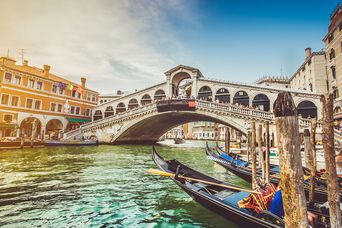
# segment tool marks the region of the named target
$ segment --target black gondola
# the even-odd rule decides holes
[[[250,163],[237,158],[237,156],[233,157],[230,155],[222,152],[222,150],[218,147],[216,147],[217,153],[211,150],[207,143],[206,148],[206,153],[209,159],[214,161],[236,175],[245,180],[251,182],[252,180],[252,175]],[[327,191],[326,184],[322,184],[322,182],[316,182],[315,191],[315,200],[318,202],[327,202]],[[278,165],[270,165],[270,182],[274,184],[278,185],[279,181],[279,174],[280,170]],[[304,188],[307,198],[309,194],[309,189],[308,180],[304,182]],[[303,168],[304,173],[309,176],[310,170]],[[261,170],[257,170],[257,176],[261,176]],[[342,201],[342,196],[340,192],[340,201]]]
[[[230,220],[240,224],[246,227],[284,227],[284,223],[282,219],[268,211],[262,211],[258,214],[249,209],[241,208],[238,206],[238,202],[246,197],[250,194],[244,191],[232,190],[226,188],[208,184],[205,184],[191,180],[186,180],[174,177],[176,178],[170,178],[196,201],[205,207],[217,213]],[[153,146],[152,158],[156,165],[165,172],[173,174],[202,180],[218,184],[222,184],[234,187],[238,187],[237,186],[217,180],[188,167],[176,160],[164,160],[156,151]],[[325,207],[323,213],[320,209],[308,207],[308,210],[318,216],[318,227],[325,227],[329,222],[329,217],[327,214],[327,210]]]
[[[196,201],[205,207],[217,213],[230,220],[245,226],[262,227],[285,227],[282,219],[273,214],[268,211],[263,211],[258,214],[248,209],[243,208],[239,208],[237,202],[247,197],[249,193],[241,191],[233,190],[217,186],[205,184],[198,182],[183,180],[175,178],[170,178]],[[184,176],[203,180],[215,183],[228,185],[229,186],[235,186],[231,184],[222,182],[211,177],[205,175],[182,164],[176,160],[172,160],[166,161],[156,152],[153,146],[152,158],[156,165],[165,172],[176,174],[178,168],[178,174]]]

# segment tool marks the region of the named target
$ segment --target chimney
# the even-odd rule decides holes
[[[305,49],[306,60],[307,59],[311,56],[311,47],[310,49],[309,47]]]
[[[81,80],[81,85],[84,90],[85,88],[86,82],[86,78],[82,77]]]
[[[28,60],[24,60],[23,62],[23,66],[28,66]]]
[[[44,76],[49,77],[49,72],[51,67],[48,65],[43,65],[44,71]]]

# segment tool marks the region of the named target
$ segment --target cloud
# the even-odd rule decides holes
[[[163,72],[180,63],[175,61],[177,55],[183,55],[188,51],[179,36],[173,24],[169,21],[178,20],[196,26],[196,18],[190,9],[191,7],[189,1],[164,1],[158,0],[152,1],[126,1],[93,0],[89,1],[76,0],[72,1],[64,0],[32,0],[28,1],[12,0],[1,0],[0,5],[0,30],[5,31],[0,37],[0,54],[5,55],[9,47],[11,56],[18,58],[18,48],[25,48],[25,58],[29,60],[29,65],[41,66],[46,63],[52,66],[51,72],[78,82],[81,76],[88,76],[88,86],[103,93],[110,93],[117,89],[140,89],[164,80]]]

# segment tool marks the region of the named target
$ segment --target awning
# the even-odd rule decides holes
[[[91,120],[90,119],[86,119],[74,118],[67,118],[68,121],[72,123],[84,123],[91,122]]]
[[[3,122],[0,122],[0,129],[14,129],[16,126],[16,124],[7,123]]]

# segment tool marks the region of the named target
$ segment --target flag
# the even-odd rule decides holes
[[[68,84],[67,88],[70,90],[73,90],[74,86],[72,84]]]

